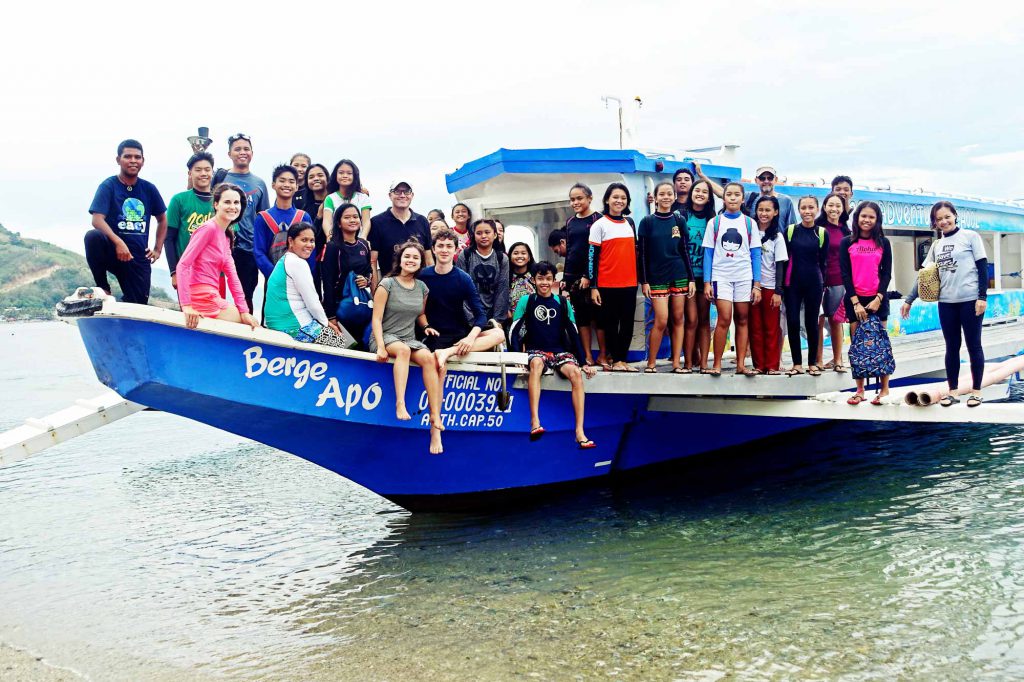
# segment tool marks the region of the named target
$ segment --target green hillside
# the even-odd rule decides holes
[[[51,319],[54,315],[54,307],[59,300],[71,293],[79,286],[91,286],[93,282],[84,257],[75,253],[40,240],[23,238],[0,225],[0,316],[9,320],[26,319]],[[152,299],[170,301],[168,295],[161,289],[154,289],[151,293]],[[110,277],[115,295],[120,295],[115,279]]]

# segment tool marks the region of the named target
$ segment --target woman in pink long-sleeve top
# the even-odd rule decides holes
[[[207,317],[247,324],[255,330],[256,322],[249,313],[232,257],[233,227],[244,215],[246,200],[244,192],[234,184],[219,184],[213,192],[214,217],[195,231],[176,268],[179,300],[188,328],[196,328],[201,317]],[[228,303],[220,294],[219,284],[221,273],[225,275],[235,305]]]

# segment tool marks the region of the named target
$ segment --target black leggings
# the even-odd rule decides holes
[[[784,298],[789,342],[792,360],[794,365],[802,365],[800,309],[802,304],[804,308],[804,324],[806,331],[808,347],[809,365],[817,352],[818,340],[818,323],[819,309],[822,301],[823,289],[821,282],[800,283],[794,282],[784,289]]]
[[[94,278],[95,285],[110,292],[110,286],[107,273],[113,273],[122,291],[122,301],[129,303],[147,304],[150,293],[151,279],[151,264],[144,254],[134,254],[130,261],[121,261],[117,259],[115,246],[104,234],[95,228],[87,231],[84,239],[85,251],[88,266]]]
[[[958,303],[938,303],[939,320],[945,343],[945,366],[948,385],[952,390],[958,387],[960,368],[961,329],[968,349],[972,379],[973,390],[980,390],[983,376],[985,359],[981,339],[983,317],[975,314],[975,300]]]
[[[600,327],[605,333],[608,352],[613,360],[617,362],[626,362],[632,339],[636,306],[636,287],[611,288],[599,287],[602,302],[599,319]]]

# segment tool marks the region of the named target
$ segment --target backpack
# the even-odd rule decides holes
[[[848,353],[850,365],[854,379],[861,379],[891,375],[895,372],[895,362],[890,341],[884,324],[879,316],[874,313],[869,313],[868,318],[859,324],[853,335]]]
[[[336,318],[341,325],[352,332],[358,337],[371,320],[373,303],[369,287],[358,288],[355,281],[357,276],[354,271],[350,271],[343,286],[343,292],[336,313]]]
[[[276,263],[282,258],[288,247],[287,242],[287,229],[282,228],[271,215],[268,210],[258,212],[273,233],[273,239],[269,251],[269,257],[272,263]],[[309,221],[303,220],[309,216],[304,211],[297,209],[289,225],[289,226],[304,222],[310,225]]]
[[[215,172],[211,186],[211,189],[216,187],[219,184],[225,181],[225,179],[229,171],[223,168],[218,168]]]
[[[819,225],[815,225],[815,233],[818,239],[819,249],[824,246],[825,231],[821,229]],[[787,228],[787,241],[791,243],[796,225],[794,224],[790,224]]]
[[[714,238],[713,242],[716,246],[718,242],[719,230],[721,219],[721,213],[715,216],[713,223],[713,236]],[[751,248],[752,240],[752,234],[753,220],[748,216],[744,214],[743,217],[747,228],[748,242],[748,248]]]

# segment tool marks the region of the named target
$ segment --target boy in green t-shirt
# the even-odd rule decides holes
[[[172,286],[177,287],[175,271],[178,260],[184,252],[193,233],[202,225],[213,217],[211,185],[214,173],[214,160],[212,155],[207,152],[200,152],[191,156],[187,163],[191,189],[174,195],[169,204],[167,213],[168,227],[165,245],[171,276]]]

